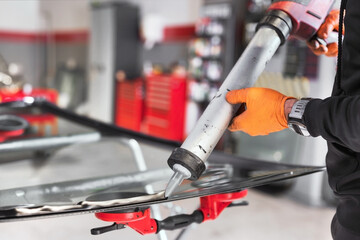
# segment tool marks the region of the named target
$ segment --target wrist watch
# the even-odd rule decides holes
[[[303,118],[303,115],[305,111],[306,106],[311,99],[312,98],[302,98],[294,104],[289,115],[288,120],[288,127],[295,132],[300,135],[305,136],[310,136],[310,134],[308,131]]]

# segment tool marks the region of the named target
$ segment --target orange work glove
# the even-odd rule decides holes
[[[270,133],[282,130],[288,127],[287,123],[287,119],[285,115],[285,101],[289,99],[295,99],[292,97],[288,97],[274,90],[265,88],[245,88],[247,89],[234,90],[227,93],[226,100],[231,104],[246,103],[246,110],[238,116],[234,117],[229,127],[229,131],[242,131],[252,136],[263,135],[267,135]]]
[[[326,17],[324,22],[320,27],[317,33],[317,36],[322,39],[326,40],[329,34],[333,31],[339,31],[339,18],[340,10],[336,9],[338,10],[334,10],[330,11],[329,15]],[[319,55],[325,54],[327,56],[332,57],[337,56],[338,52],[338,46],[337,42],[332,43],[325,45],[320,44],[317,40],[314,39],[307,42],[308,47],[312,50],[314,54]],[[343,29],[343,33],[341,34],[344,34],[344,26]]]

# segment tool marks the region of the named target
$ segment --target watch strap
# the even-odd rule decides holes
[[[288,120],[288,127],[295,132],[300,135],[305,136],[310,136],[310,134],[308,131],[303,118],[306,106],[311,99],[312,98],[302,98],[294,104],[289,115]]]

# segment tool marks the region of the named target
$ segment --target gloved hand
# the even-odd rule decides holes
[[[242,131],[252,136],[263,135],[267,135],[270,133],[279,131],[287,128],[287,118],[285,114],[285,102],[291,99],[295,99],[292,101],[296,103],[296,99],[292,97],[288,97],[274,90],[265,88],[245,88],[247,89],[234,90],[227,93],[226,100],[231,104],[246,103],[246,110],[238,116],[234,117],[229,127],[229,131]],[[291,108],[286,110],[288,114]]]
[[[340,11],[338,10],[332,10],[327,17],[326,17],[324,22],[320,27],[317,33],[317,36],[322,39],[326,40],[329,34],[333,31],[339,31],[339,17]],[[325,54],[327,56],[332,57],[337,56],[338,52],[338,46],[337,42],[332,43],[325,45],[327,46],[320,44],[316,39],[315,41],[314,39],[307,42],[308,47],[312,50],[314,54],[319,55]],[[344,29],[343,27],[343,33],[341,34],[344,34]]]

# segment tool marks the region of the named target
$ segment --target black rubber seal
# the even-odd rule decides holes
[[[176,148],[172,153],[169,158],[168,160],[168,164],[172,169],[175,164],[179,164],[183,166],[188,169],[191,173],[191,178],[190,176],[189,180],[197,180],[202,174],[205,170],[206,168],[204,162],[197,156],[191,152],[185,149],[181,148]]]
[[[292,21],[290,17],[284,12],[279,10],[271,10],[261,20],[258,24],[256,28],[257,31],[260,27],[266,26],[272,28],[278,35],[281,41],[281,45],[285,43],[285,42],[292,30]]]

